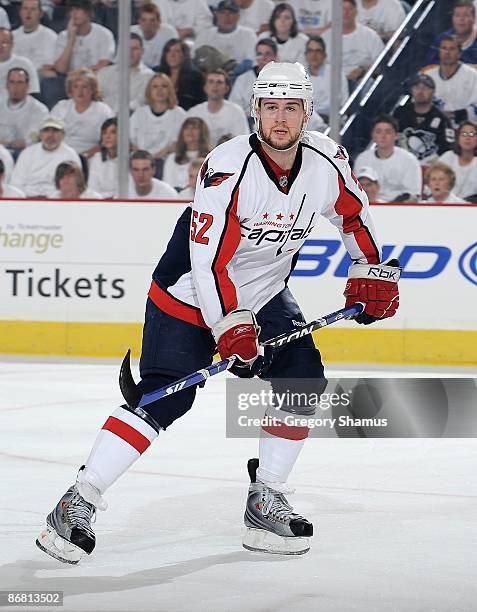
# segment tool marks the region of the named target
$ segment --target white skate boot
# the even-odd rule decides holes
[[[89,485],[81,482],[81,467],[76,483],[67,490],[51,513],[47,517],[46,521],[47,525],[36,541],[36,545],[43,551],[53,557],[65,563],[77,564],[85,552],[90,555],[95,546],[95,535],[90,524],[95,520],[96,506],[105,509],[106,505],[99,492]],[[86,495],[91,501],[87,501],[82,495]]]
[[[310,548],[309,537],[313,536],[313,525],[305,518],[294,512],[277,483],[277,490],[256,480],[256,473],[258,466],[258,459],[250,459],[247,465],[251,481],[249,489],[244,519],[246,530],[243,540],[243,545],[247,550],[279,554],[295,555],[307,553]]]

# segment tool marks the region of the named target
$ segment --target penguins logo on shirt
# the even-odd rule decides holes
[[[412,127],[408,127],[402,132],[406,140],[408,150],[420,160],[425,159],[436,153],[438,148],[436,140],[436,135],[431,132],[421,129],[417,129]]]

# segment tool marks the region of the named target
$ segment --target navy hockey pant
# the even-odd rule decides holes
[[[210,331],[173,317],[160,310],[149,298],[147,302],[140,365],[141,380],[139,386],[142,393],[150,392],[209,365],[216,351],[215,341]],[[324,379],[324,372],[320,352],[315,347],[311,336],[307,336],[275,350],[272,363],[261,377],[266,380],[271,380],[285,378],[297,378]],[[260,341],[264,341],[297,327],[297,323],[304,322],[303,316],[289,289],[286,288],[273,298],[256,314],[258,323],[261,328]],[[197,388],[193,387],[179,392],[170,397],[165,397],[144,408],[153,418],[161,428],[165,429],[190,409],[194,401]]]

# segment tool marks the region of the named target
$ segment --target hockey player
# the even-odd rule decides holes
[[[311,379],[326,384],[320,354],[309,335],[279,348],[264,361],[259,343],[295,327],[304,318],[286,284],[300,249],[321,214],[337,226],[353,261],[345,291],[347,305],[362,301],[366,308],[356,321],[366,324],[394,315],[398,306],[398,268],[382,265],[366,196],[349,167],[346,151],[324,135],[305,131],[312,109],[312,86],[302,64],[271,63],[264,67],[253,84],[252,111],[258,133],[239,136],[217,147],[208,155],[199,174],[194,203],[180,216],[167,249],[155,269],[147,303],[140,367],[140,392],[149,392],[210,364],[217,347],[221,357],[238,356],[233,373],[248,377],[258,374],[276,388],[282,378]],[[159,434],[191,408],[197,389],[189,388],[140,409],[128,404],[120,407],[107,419],[75,481],[47,518],[47,526],[36,542],[42,550],[66,563],[77,563],[84,552],[91,553],[96,541],[90,524],[96,509],[106,509],[103,493],[133,464]],[[259,458],[247,462],[251,481],[246,505],[244,546],[252,550],[288,554],[306,553],[314,526],[294,510],[285,498],[286,482],[307,437],[307,427],[286,426],[263,429],[259,444]],[[310,407],[303,407],[302,415],[310,415]]]

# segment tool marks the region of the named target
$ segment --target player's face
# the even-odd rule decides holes
[[[90,104],[93,98],[93,90],[88,80],[84,78],[78,78],[73,82],[71,86],[71,90],[70,94],[75,103]]]
[[[293,22],[293,18],[291,13],[288,9],[284,9],[276,18],[274,24],[278,35],[283,34],[288,35],[292,26]]]
[[[152,179],[154,175],[154,170],[149,160],[136,159],[131,161],[130,170],[133,179],[138,188],[145,187],[151,184]]]
[[[416,103],[421,104],[425,104],[431,102],[434,94],[434,90],[428,87],[424,83],[420,83],[413,86],[411,92],[413,98]]]
[[[275,149],[280,150],[285,150],[291,147],[297,142],[301,132],[305,116],[302,100],[298,99],[288,99],[276,100],[267,98],[262,101],[259,109],[261,132],[264,142]]]
[[[387,149],[391,149],[394,145],[396,140],[397,134],[393,127],[390,124],[382,122],[384,123],[378,123],[373,130],[372,137],[378,148]]]
[[[7,89],[9,94],[9,98],[11,102],[16,103],[23,101],[27,96],[29,84],[26,76],[23,71],[13,71],[8,78],[7,83]]]
[[[53,151],[57,149],[60,145],[62,141],[64,136],[64,132],[55,128],[48,127],[40,131],[40,137],[42,144],[43,149],[47,151]]]
[[[271,61],[276,61],[276,56],[272,49],[268,45],[264,45],[258,44],[256,52],[256,64],[259,69],[260,70]]]
[[[35,28],[39,25],[41,17],[41,10],[39,6],[39,0],[23,0],[21,7],[19,12],[22,23],[22,25],[28,29]]]
[[[102,134],[101,141],[102,146],[108,149],[114,149],[117,145],[117,125],[110,125],[104,130]]]
[[[458,45],[453,41],[449,40],[445,40],[441,42],[439,49],[439,56],[441,65],[452,65],[456,64],[459,60],[460,56],[460,51]]]
[[[432,171],[429,177],[429,185],[433,198],[437,201],[446,199],[450,191],[450,179],[446,173],[440,170],[436,170]]]
[[[473,28],[475,20],[472,9],[472,7],[464,6],[454,8],[452,20],[454,31],[455,29],[456,34],[467,34],[471,32]]]
[[[474,151],[477,146],[477,134],[475,129],[473,125],[463,125],[463,126],[459,133],[458,143],[463,151]]]
[[[138,23],[143,32],[146,39],[149,39],[155,36],[160,26],[160,19],[153,13],[149,13],[145,12],[141,14],[138,20]]]

